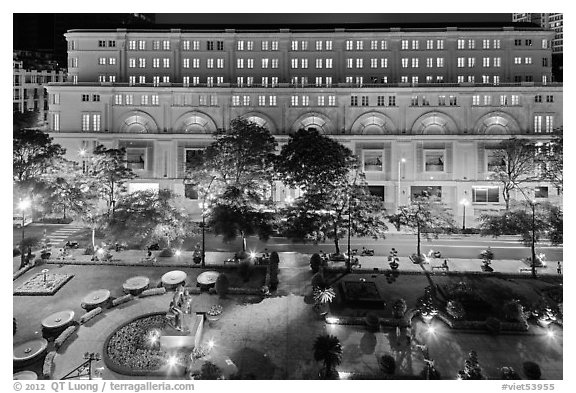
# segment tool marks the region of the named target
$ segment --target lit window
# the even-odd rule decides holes
[[[472,199],[473,203],[499,203],[499,187],[472,186]]]
[[[193,46],[192,50],[196,51],[200,50],[200,41],[196,40],[192,42]]]
[[[291,97],[291,106],[298,106],[299,98],[298,96],[294,95],[292,96]]]
[[[412,67],[414,68],[418,68],[419,64],[419,59],[417,58],[412,58]]]
[[[511,105],[517,105],[515,106],[519,105],[519,96],[517,95],[512,95],[511,98]]]
[[[444,58],[437,58],[436,61],[436,66],[440,68],[444,67]]]
[[[279,66],[279,60],[277,59],[271,59],[271,68],[273,69],[277,69]]]
[[[247,61],[247,68],[249,69],[253,69],[254,67],[254,59],[246,59]],[[209,68],[211,68],[210,66]]]
[[[60,114],[58,113],[53,113],[52,116],[52,129],[55,131],[60,131]]]
[[[426,49],[429,50],[433,49],[434,47],[434,40],[426,40]]]
[[[419,48],[419,41],[417,40],[412,40],[412,49],[414,50],[418,50]]]
[[[401,40],[401,49],[404,50],[410,49],[409,48],[409,40]]]
[[[500,67],[501,65],[501,57],[496,57],[494,58],[493,59],[493,66],[496,67]]]
[[[247,45],[246,46],[248,51],[252,51],[254,46],[254,42],[252,41],[247,41]]]
[[[139,65],[138,63],[139,68],[145,68],[146,66],[146,59],[144,58],[139,58],[138,61]]]
[[[471,49],[475,49],[475,40],[468,40],[468,48]]]
[[[356,68],[363,68],[363,59],[359,58],[357,59],[356,60]]]
[[[491,105],[492,97],[493,96],[488,95],[484,95],[484,105],[488,106]]]
[[[304,68],[308,68],[308,59],[301,59],[301,68],[306,69]]]
[[[370,58],[370,67],[373,68],[377,68],[378,66],[378,59],[376,59],[372,58],[371,60]]]
[[[291,42],[291,50],[293,51],[297,51],[298,49],[298,41],[294,40],[292,41]]]
[[[134,58],[129,58],[129,68],[135,68],[136,66],[136,59]]]
[[[472,58],[468,58],[468,67],[474,67],[475,65],[475,59],[473,56]]]
[[[154,58],[153,61],[153,68],[159,68],[160,66],[160,59],[158,58]]]
[[[233,96],[232,97],[232,106],[239,106],[240,104],[240,96],[236,95],[235,95]]]
[[[258,105],[261,106],[265,106],[266,104],[266,96],[262,95],[259,95],[258,98]]]
[[[170,50],[170,41],[166,40],[164,40],[162,44],[163,50]]]
[[[190,66],[190,59],[186,58],[184,58],[183,61],[183,68],[189,68]]]
[[[542,131],[542,116],[540,115],[535,115],[534,118],[534,132],[537,133],[541,133]]]
[[[90,129],[90,115],[88,114],[82,114],[81,121],[82,119],[82,131],[89,131]]]
[[[331,69],[332,67],[332,60],[333,59],[329,58],[325,60],[325,68]]]
[[[152,100],[152,105],[159,105],[159,96],[157,94],[153,94],[152,97],[151,102]]]
[[[321,87],[322,85],[322,77],[316,77],[315,79],[315,83],[316,87]]]
[[[309,96],[304,95],[303,97],[302,95],[302,106],[308,106],[309,104]]]
[[[380,45],[380,49],[383,50],[387,50],[387,41],[385,40],[381,40]]]
[[[506,106],[508,102],[508,97],[505,95],[501,95],[500,98],[500,105],[502,106]]]
[[[478,95],[474,95],[472,98],[472,105],[475,106],[476,106],[480,105],[480,96]]]
[[[363,170],[366,172],[383,172],[383,165],[384,159],[382,150],[362,150],[362,158]]]
[[[444,172],[445,166],[444,167],[445,158],[445,154],[444,150],[424,150],[424,158],[425,172]]]
[[[457,83],[463,83],[465,81],[465,77],[462,75],[458,75],[457,78]]]
[[[271,46],[272,44],[272,51],[277,51],[278,49],[278,41],[272,41]]]
[[[269,42],[267,41],[262,41],[261,44],[261,49],[262,51],[266,51],[269,50]]]
[[[237,68],[244,68],[244,59],[242,58],[238,58],[237,61]]]
[[[170,81],[170,77],[168,76],[163,76],[162,78],[162,82],[165,83],[169,83]]]
[[[346,43],[346,50],[353,50],[353,41],[351,40],[347,40]]]
[[[437,49],[444,49],[444,40],[442,39],[438,39],[437,42]]]
[[[267,77],[262,77],[261,80],[261,84],[263,87],[267,87],[268,86],[268,82],[269,78]]]
[[[409,59],[407,58],[402,58],[401,60],[401,64],[402,68],[407,68],[409,63]]]
[[[241,51],[244,50],[244,41],[238,41],[237,44],[237,50]]]
[[[323,64],[323,63],[322,59],[316,59],[316,67],[317,69],[321,69]],[[320,42],[322,42],[321,40]]]
[[[308,50],[308,41],[301,41],[301,50],[304,51]]]
[[[165,68],[169,68],[170,66],[170,59],[168,58],[164,58],[163,61],[163,67]]]
[[[247,79],[247,86],[252,86],[254,82],[254,77],[252,76],[248,76]]]
[[[276,106],[277,104],[277,97],[275,95],[271,95],[270,97],[269,95],[269,106]]]
[[[120,94],[116,94],[115,97],[115,105],[122,105],[122,95]]]
[[[279,78],[277,77],[271,77],[271,86],[273,87],[277,87],[279,82]]]
[[[501,43],[500,39],[494,39],[493,42],[493,48],[496,49],[500,49],[500,43]]]
[[[243,105],[245,106],[249,106],[250,104],[250,96],[246,95],[244,95],[243,98]]]
[[[182,42],[182,49],[187,51],[190,50],[190,41],[188,40],[186,40]]]
[[[148,95],[142,95],[141,98],[141,105],[148,105],[149,101],[148,100]]]
[[[515,57],[514,60],[514,64],[521,64],[522,62],[522,61],[521,57]]]
[[[241,87],[244,85],[244,78],[243,76],[239,76],[238,78],[237,76],[237,84],[240,88]]]
[[[141,40],[137,42],[139,43],[138,44],[139,50],[145,50],[146,48],[146,41]]]
[[[549,115],[548,114],[545,118],[546,123],[545,124],[545,129],[546,133],[552,133],[553,131],[553,116]]]
[[[387,68],[388,66],[388,59],[386,58],[381,58],[380,61],[380,67],[383,68]]]
[[[483,64],[482,62],[483,67],[490,67],[490,58],[488,57],[484,57],[483,60]]]
[[[317,105],[320,106],[324,106],[325,104],[325,97],[323,96],[318,96],[317,99]]]
[[[135,40],[130,40],[129,43],[129,48],[127,49],[132,50],[136,50],[137,44]]]
[[[332,77],[325,77],[325,83],[327,87],[330,87],[332,84]]]
[[[463,39],[458,39],[457,44],[457,49],[464,49],[465,47],[465,40]]]
[[[532,64],[532,57],[525,57],[525,64]]]
[[[481,42],[483,42],[483,49],[490,49],[490,41],[489,39],[485,39]]]
[[[132,86],[135,84],[136,84],[136,76],[129,76],[129,85]]]
[[[494,77],[493,75],[493,84],[495,85],[499,85],[500,81],[500,76],[495,75]]]
[[[217,60],[217,68],[221,69],[224,68],[224,59],[220,58],[218,59]]]
[[[335,106],[336,104],[336,96],[332,95],[330,96],[328,96],[328,105],[331,106]]]
[[[363,41],[359,40],[357,41],[356,42],[356,50],[363,50]]]
[[[128,105],[133,105],[133,95],[131,94],[126,94],[125,99],[125,103]]]
[[[93,131],[100,131],[101,123],[101,115],[99,114],[93,114],[92,119],[92,123]]]
[[[267,69],[269,65],[269,59],[267,58],[262,58],[261,61],[261,68],[263,69]]]
[[[333,42],[330,40],[326,40],[325,43],[325,49],[331,51],[333,46]]]
[[[102,58],[99,58],[98,64],[101,65],[106,65],[106,58],[104,57],[100,57]]]

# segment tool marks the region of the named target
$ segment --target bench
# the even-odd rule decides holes
[[[232,258],[227,258],[229,259],[224,260],[224,264],[230,263],[234,264],[238,264],[240,260]]]
[[[520,268],[519,271],[522,272],[531,272],[532,270],[532,268],[528,267],[523,267],[525,268]]]

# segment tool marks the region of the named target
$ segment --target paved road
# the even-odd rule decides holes
[[[522,259],[530,256],[530,248],[525,246],[514,235],[497,239],[475,235],[444,236],[430,241],[422,240],[422,251],[427,252],[431,249],[439,251],[445,258],[474,258],[484,249],[489,246],[494,250],[496,259]],[[393,233],[387,235],[386,239],[352,238],[351,247],[359,249],[363,246],[375,250],[376,255],[387,256],[391,248],[395,247],[401,255],[407,256],[416,251],[416,235]],[[314,244],[295,243],[285,238],[272,238],[265,242],[261,241],[256,237],[249,237],[248,242],[248,248],[261,252],[266,248],[270,251],[292,251],[304,253],[312,253],[322,250],[326,252],[334,252],[335,248],[333,242]],[[206,239],[206,251],[228,251],[232,252],[241,249],[241,239],[228,243],[222,242],[222,238],[207,234]],[[26,236],[35,236],[42,238],[45,227],[49,237],[56,232],[65,230],[74,226],[57,224],[47,225],[34,223],[25,228]],[[551,247],[547,242],[537,244],[537,253],[544,252],[549,261],[563,260],[563,247]],[[192,249],[195,243],[201,243],[201,236],[196,236],[186,241],[185,248]],[[13,229],[13,243],[15,247],[19,241],[21,234],[20,229]],[[341,251],[347,251],[347,238],[340,243]]]

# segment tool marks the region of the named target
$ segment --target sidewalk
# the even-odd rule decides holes
[[[165,266],[200,267],[200,264],[194,264],[192,260],[193,252],[185,250],[179,257],[158,257],[159,251],[152,252],[156,259],[156,263],[151,263],[143,260],[146,256],[146,252],[141,250],[130,250],[118,252],[112,252],[112,261],[91,261],[91,255],[83,255],[83,249],[71,250],[71,255],[64,260],[50,259],[49,264],[76,264],[99,265]],[[280,260],[280,269],[310,270],[308,262],[311,254],[287,252],[279,252]],[[491,265],[495,273],[520,274],[531,275],[531,270],[527,264],[521,260],[493,260]],[[444,260],[443,258],[433,259],[429,262],[421,265],[412,263],[408,257],[399,257],[399,271],[414,272],[422,272],[423,267],[426,271],[442,273],[443,269],[432,269],[433,267],[440,266]],[[447,259],[447,263],[450,272],[472,272],[477,273],[481,272],[481,259]],[[389,269],[388,261],[386,256],[358,257],[361,268],[371,270],[375,268],[383,270]],[[206,267],[222,265],[225,260],[233,257],[234,252],[206,252]],[[556,261],[548,261],[548,267],[537,267],[537,275],[547,275],[558,276],[556,269]],[[329,267],[345,267],[345,262],[330,262]],[[13,260],[19,263],[19,256]]]

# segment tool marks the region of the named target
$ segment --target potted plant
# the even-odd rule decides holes
[[[318,315],[322,317],[328,313],[329,309],[329,305],[333,300],[335,298],[336,294],[333,288],[328,286],[326,287],[316,287],[313,292],[314,300],[314,308]]]
[[[223,311],[223,307],[220,305],[214,305],[210,307],[211,308],[207,311],[206,315],[209,322],[213,322],[219,320]]]
[[[407,305],[405,300],[401,298],[400,298],[396,300],[395,300],[392,306],[394,318],[398,319],[403,318],[405,313],[407,309]]]
[[[322,361],[324,366],[320,372],[320,377],[323,379],[337,379],[338,375],[336,368],[342,361],[342,346],[339,340],[336,336],[328,335],[321,335],[316,338],[313,347],[314,360],[318,361]]]

